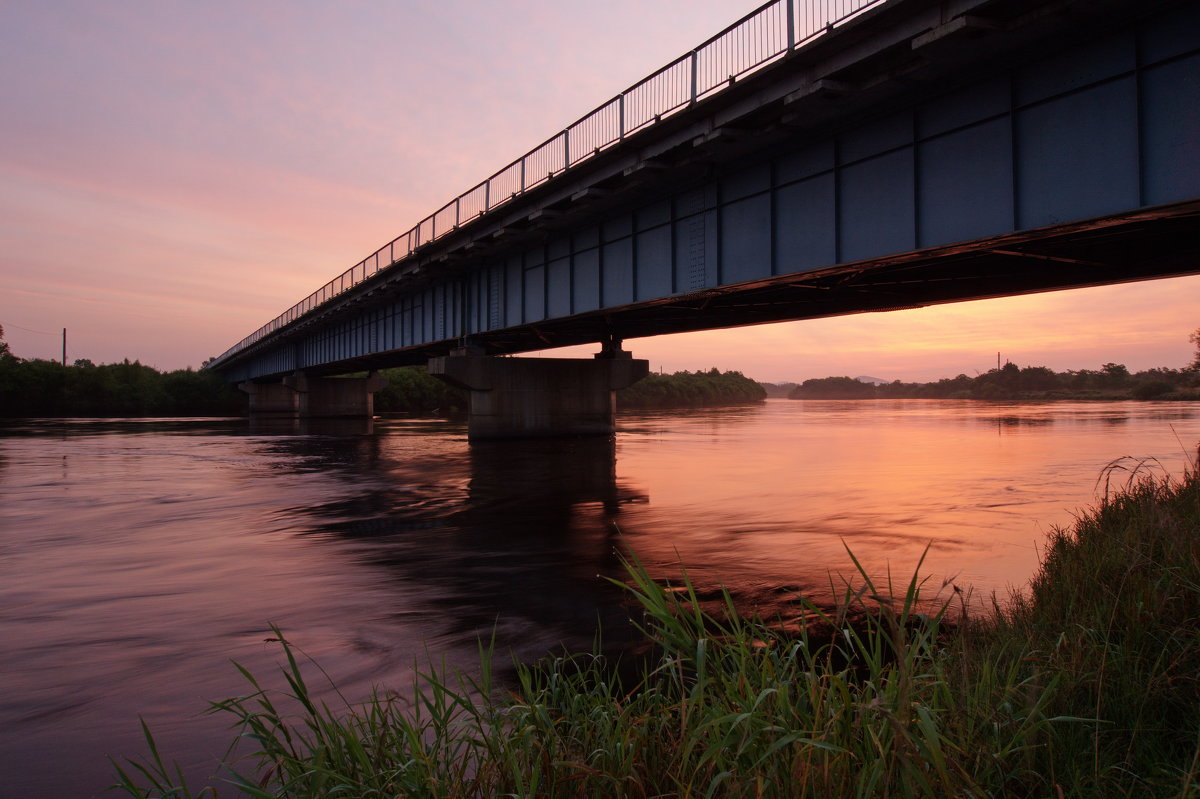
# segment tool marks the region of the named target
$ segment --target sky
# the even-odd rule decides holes
[[[0,6],[0,323],[16,356],[59,359],[66,327],[68,361],[115,362],[126,358],[164,369],[200,366],[460,193],[749,11],[756,3],[737,0],[513,0],[497,4],[466,0],[346,0],[334,3],[311,0],[124,0],[115,4],[81,0],[5,0]],[[1200,276],[899,311],[626,341],[627,347],[657,370],[736,369],[756,379],[778,382],[839,374],[923,381],[985,371],[1002,359],[1066,371],[1122,362],[1132,370],[1187,365],[1194,350],[1187,335],[1199,326]]]

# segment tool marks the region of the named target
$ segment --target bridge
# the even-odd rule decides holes
[[[434,373],[471,391],[471,437],[612,431],[612,391],[645,375],[647,365],[622,350],[623,340],[663,334],[819,317],[1200,273],[1200,3],[1171,0],[772,0],[614,98],[456,198],[229,349],[209,365],[251,394],[251,413],[368,414],[380,379],[333,376],[427,362]],[[598,342],[596,360],[496,358],[528,351]]]

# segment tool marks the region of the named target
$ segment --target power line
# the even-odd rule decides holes
[[[49,332],[31,329],[14,324],[0,322],[0,327],[18,329],[27,332],[44,335],[60,336],[61,332]]]

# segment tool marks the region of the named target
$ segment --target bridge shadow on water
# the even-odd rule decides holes
[[[268,439],[268,448],[285,455],[286,468],[334,475],[354,487],[348,494],[289,510],[306,537],[325,540],[350,550],[357,561],[370,566],[370,579],[384,582],[403,600],[398,612],[408,622],[423,616],[432,646],[496,638],[497,647],[528,661],[563,648],[588,649],[601,628],[606,651],[625,650],[638,638],[629,623],[627,592],[607,579],[624,577],[619,519],[624,505],[648,501],[645,495],[617,480],[614,438],[486,442],[467,446],[460,424],[429,421],[417,435],[369,434],[367,427],[308,425],[290,435]]]

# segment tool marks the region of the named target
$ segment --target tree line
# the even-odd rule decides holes
[[[0,417],[193,416],[244,416],[248,406],[246,396],[215,373],[205,370],[184,369],[163,372],[136,361],[97,365],[83,358],[68,366],[52,360],[19,358],[11,352],[0,326]],[[625,408],[695,407],[757,401],[766,396],[762,387],[739,372],[721,372],[715,368],[705,372],[680,372],[670,375],[652,375],[618,394],[618,406]],[[429,375],[425,367],[406,367],[381,370],[389,383],[375,395],[375,410],[380,413],[403,413],[417,415],[453,415],[467,410],[467,393]]]
[[[1001,367],[973,377],[964,374],[930,383],[896,381],[877,385],[845,376],[810,379],[794,387],[787,396],[792,399],[952,399],[1031,400],[1073,399],[1118,400],[1130,399],[1147,400],[1165,399],[1200,400],[1200,327],[1189,335],[1189,341],[1197,347],[1192,362],[1181,369],[1155,368],[1131,373],[1124,364],[1106,363],[1098,370],[1072,370],[1056,372],[1044,366],[1020,367],[1010,362]]]
[[[68,366],[52,360],[19,358],[11,352],[0,327],[0,417],[143,416],[225,416],[243,414],[246,404],[245,396],[214,373],[189,369],[161,372],[138,361],[99,365],[83,358]]]
[[[766,392],[760,384],[736,371],[723,372],[715,368],[705,371],[682,371],[671,374],[651,374],[629,387],[617,392],[617,407],[624,409],[688,408],[756,402],[765,398]],[[375,395],[375,410],[382,413],[395,412],[419,414],[439,413],[448,415],[467,409],[466,392],[448,385],[428,374],[424,367],[404,367],[380,371],[389,381],[389,385]]]
[[[721,371],[714,367],[707,371],[681,371],[670,374],[651,374],[629,387],[617,392],[617,407],[632,409],[677,408],[713,406],[763,401],[767,395],[763,386],[738,371]]]
[[[787,395],[792,399],[953,399],[1020,400],[1086,399],[1099,400],[1164,400],[1171,399],[1200,400],[1200,369],[1195,365],[1181,369],[1157,368],[1131,373],[1124,364],[1106,363],[1098,370],[1085,369],[1056,372],[1044,366],[1020,367],[1010,362],[999,368],[971,377],[964,374],[928,383],[898,381],[876,385],[845,376],[805,380]]]

